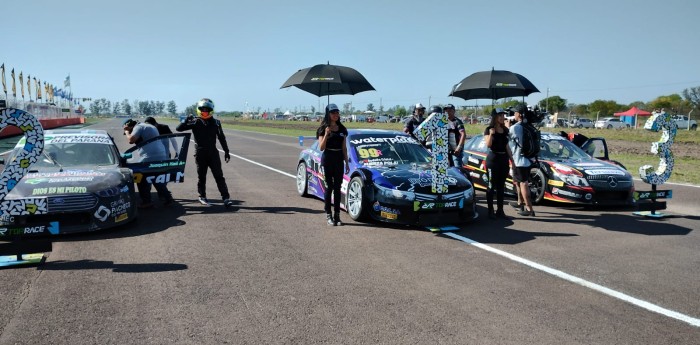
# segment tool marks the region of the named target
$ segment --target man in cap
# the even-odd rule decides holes
[[[530,176],[530,172],[533,162],[522,154],[523,132],[522,123],[527,121],[524,116],[527,110],[525,104],[520,103],[510,109],[514,115],[514,120],[517,122],[509,128],[509,146],[512,153],[512,166],[513,172],[512,176],[518,196],[518,203],[511,202],[510,205],[518,209],[518,214],[524,216],[535,216],[530,195],[529,184]]]
[[[425,107],[421,103],[417,103],[415,106],[412,118],[411,118],[405,123],[404,132],[412,136],[415,129],[419,125],[424,121]]]
[[[462,168],[463,164],[463,151],[464,143],[466,139],[466,135],[463,122],[455,116],[456,107],[452,104],[448,104],[442,108],[448,114],[448,128],[449,156],[450,165]]]

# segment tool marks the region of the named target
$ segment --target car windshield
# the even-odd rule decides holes
[[[400,164],[426,164],[430,162],[431,158],[430,153],[415,140],[407,135],[397,134],[360,134],[349,137],[350,149],[354,150],[360,164],[367,166],[394,166]]]
[[[59,167],[66,168],[83,166],[104,166],[117,165],[119,161],[111,145],[96,143],[48,143],[45,147],[43,153],[31,167],[32,171],[43,168]],[[21,148],[16,148],[12,153],[10,161],[14,160],[17,154],[20,152]]]
[[[542,133],[541,148],[539,157],[543,159],[557,160],[558,159],[590,159],[590,156],[581,149],[567,139],[555,134],[546,134]]]

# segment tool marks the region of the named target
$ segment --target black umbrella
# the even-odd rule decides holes
[[[344,94],[352,95],[366,91],[375,90],[369,82],[359,72],[354,69],[349,67],[326,64],[320,64],[308,68],[302,69],[293,74],[281,87],[282,88],[293,86],[318,96]]]
[[[454,86],[449,96],[455,96],[466,100],[473,99],[492,99],[492,100],[509,97],[526,96],[532,93],[539,91],[528,79],[519,74],[503,70],[493,70],[487,71],[477,72],[465,78],[459,83]]]

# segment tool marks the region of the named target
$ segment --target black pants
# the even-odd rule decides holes
[[[138,183],[137,186],[142,203],[143,204],[148,204],[152,202],[151,191],[151,183],[147,182],[145,178],[142,178],[141,182]],[[170,192],[167,187],[167,183],[153,183],[158,195],[159,199],[164,202],[172,200],[172,196]]]
[[[489,212],[494,212],[493,201],[493,195],[496,194],[497,202],[497,209],[503,211],[505,184],[509,168],[509,161],[508,156],[505,152],[501,154],[490,152],[487,157],[486,164],[489,182],[489,187],[487,191],[487,203]]]
[[[325,209],[326,214],[331,214],[331,193],[333,193],[333,206],[336,214],[340,214],[340,207],[341,195],[340,191],[343,180],[344,168],[344,160],[342,151],[326,151],[322,157],[322,164],[324,171],[324,173],[326,188],[324,193]]]
[[[198,184],[197,184],[199,196],[206,199],[206,181],[207,169],[211,169],[212,175],[213,175],[220,193],[223,200],[229,199],[230,196],[222,170],[220,157],[218,151],[214,150],[213,152],[207,151],[196,151],[195,158],[197,168]]]

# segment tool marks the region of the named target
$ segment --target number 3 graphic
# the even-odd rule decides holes
[[[25,144],[22,150],[16,154],[14,158],[11,162],[7,162],[0,176],[0,215],[7,216],[38,214],[48,213],[47,198],[26,198],[18,200],[4,200],[4,199],[28,171],[30,166],[37,161],[43,150],[44,146],[43,129],[36,117],[21,110],[10,108],[0,110],[0,131],[9,125],[16,126],[24,132],[25,139]]]
[[[640,175],[644,182],[655,185],[660,185],[667,181],[670,177],[674,166],[674,158],[671,150],[671,146],[676,135],[677,129],[677,124],[666,112],[661,113],[654,113],[650,119],[646,122],[644,128],[655,132],[663,129],[661,139],[657,142],[652,143],[651,152],[660,156],[660,162],[658,168],[654,173],[652,165],[645,165],[639,168]]]

